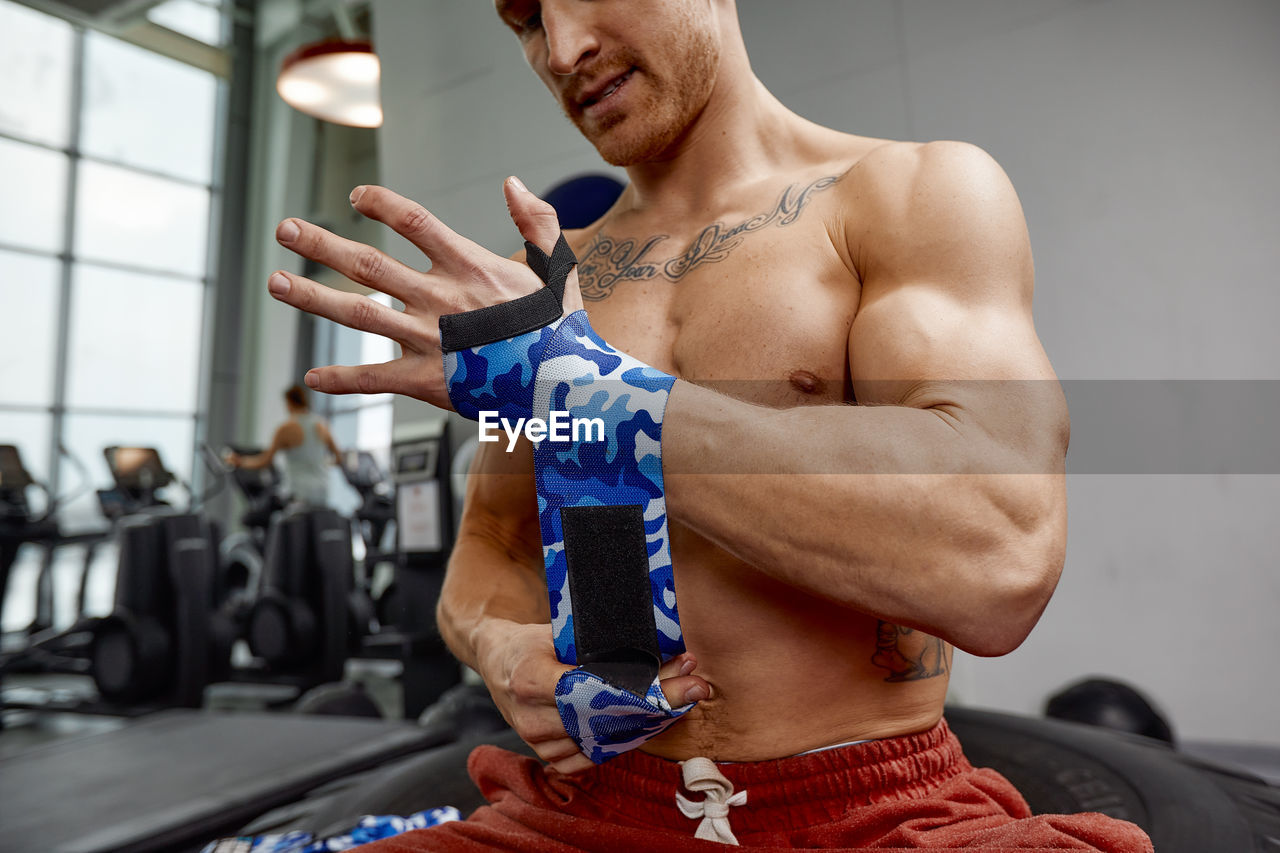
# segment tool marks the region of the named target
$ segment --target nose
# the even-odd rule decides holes
[[[551,72],[558,75],[566,75],[574,73],[582,62],[598,53],[600,46],[598,38],[582,3],[558,3],[547,0],[542,7],[542,20],[548,52],[548,66]]]

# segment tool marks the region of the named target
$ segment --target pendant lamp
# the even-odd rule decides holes
[[[380,70],[379,60],[368,40],[352,39],[333,39],[305,45],[290,53],[283,62],[277,81],[277,91],[286,102],[303,113],[327,121],[348,126],[372,128],[381,126],[383,118],[379,92]]]

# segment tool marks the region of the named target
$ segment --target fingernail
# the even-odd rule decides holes
[[[269,291],[273,296],[280,297],[284,297],[288,295],[291,285],[289,280],[281,273],[277,272],[270,277],[268,281],[268,287]]]
[[[508,181],[512,186],[512,187],[521,192],[528,193],[528,190],[518,177],[514,176],[509,176]]]
[[[349,200],[352,205],[357,204],[365,192],[367,187],[362,186],[358,186],[350,193]]]
[[[288,243],[296,240],[299,235],[300,231],[297,225],[291,220],[286,220],[280,224],[277,230],[277,238],[282,242]]]
[[[696,668],[697,664],[695,660],[691,659],[686,659],[682,665],[680,671],[680,676],[686,676],[692,673]]]
[[[319,376],[314,372],[308,372],[304,377],[304,383],[309,387],[314,389],[319,387]]]
[[[707,688],[701,685],[694,685],[687,690],[684,697],[686,703],[691,703],[703,700],[709,695]]]

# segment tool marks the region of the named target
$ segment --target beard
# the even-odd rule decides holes
[[[715,85],[720,56],[719,46],[712,33],[698,22],[691,20],[674,30],[681,35],[663,47],[665,67],[658,69],[630,49],[623,50],[610,59],[611,75],[635,69],[626,85],[632,89],[627,109],[595,119],[587,117],[577,104],[561,103],[566,115],[606,162],[618,167],[664,159],[676,143],[685,135],[705,106]]]

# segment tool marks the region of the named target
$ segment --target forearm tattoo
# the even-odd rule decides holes
[[[889,671],[886,682],[908,682],[946,675],[950,668],[952,648],[941,639],[916,630],[879,620],[877,626],[876,650],[871,660],[873,664]]]
[[[669,239],[670,235],[660,234],[641,239],[614,239],[601,231],[580,254],[578,270],[582,296],[587,301],[602,301],[622,282],[651,280],[660,278],[676,282],[697,267],[722,261],[744,241],[746,235],[773,225],[786,226],[796,222],[814,194],[830,187],[839,181],[840,176],[826,176],[807,185],[795,184],[787,187],[773,208],[732,226],[716,222],[705,227],[682,254],[663,260],[655,260],[650,257],[659,244]]]

